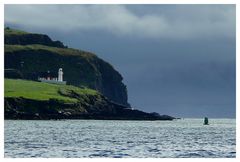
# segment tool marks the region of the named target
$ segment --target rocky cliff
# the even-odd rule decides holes
[[[69,48],[59,41],[53,41],[46,35],[29,33],[17,30],[14,30],[9,28],[5,28],[5,34],[4,38],[5,42],[5,55],[4,59],[5,63],[4,65],[6,78],[12,78],[12,76],[30,80],[37,80],[37,79],[41,73],[49,71],[52,72],[57,72],[60,67],[64,69],[64,78],[69,84],[80,87],[83,86],[99,91],[111,101],[125,106],[129,106],[127,99],[127,90],[126,86],[122,83],[123,77],[110,64],[96,56],[95,54],[88,52],[80,50]]]

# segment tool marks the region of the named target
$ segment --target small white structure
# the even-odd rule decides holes
[[[63,81],[63,69],[61,68],[59,68],[58,73],[58,78],[54,77],[47,76],[46,78],[44,77],[39,77],[38,80],[42,82],[50,83],[55,84],[66,84],[66,81]],[[49,74],[49,71],[48,72]]]
[[[62,82],[63,80],[63,73],[62,68],[59,68],[58,75],[58,81]]]

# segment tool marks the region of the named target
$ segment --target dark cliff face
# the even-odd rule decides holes
[[[4,103],[5,104],[4,115],[5,119],[15,119],[34,120],[38,120],[61,119],[83,119],[116,120],[172,120],[176,118],[170,116],[164,115],[159,115],[157,116],[150,113],[146,113],[138,110],[133,110],[125,108],[123,106],[112,103],[103,97],[101,98],[101,102],[97,101],[96,98],[89,96],[89,98],[84,105],[77,103],[73,104],[68,104],[60,102],[56,100],[43,101],[39,101],[21,98],[5,98]]]
[[[127,90],[126,86],[122,82],[123,78],[110,64],[99,58],[95,55],[91,53],[67,48],[61,43],[52,41],[49,37],[44,35],[38,34],[5,34],[5,46],[4,69],[14,69],[18,72],[20,77],[25,79],[36,80],[42,72],[50,71],[53,72],[57,72],[59,67],[63,68],[64,74],[64,78],[69,84],[74,85],[79,87],[84,86],[97,90],[107,97],[111,101],[127,106],[129,106],[127,99]],[[6,74],[10,74],[5,72],[5,78],[11,76]],[[40,45],[26,45],[28,44],[42,44]]]

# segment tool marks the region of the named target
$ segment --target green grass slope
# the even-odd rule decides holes
[[[14,30],[9,28],[10,27],[6,27],[4,30],[4,34],[7,35],[19,35],[30,34],[27,32],[15,29]]]
[[[44,101],[51,99],[54,99],[63,101],[69,103],[75,103],[79,101],[75,98],[70,97],[70,92],[73,92],[84,97],[90,95],[97,96],[100,94],[96,91],[91,89],[85,88],[80,88],[68,85],[64,85],[52,84],[40,82],[31,81],[16,79],[18,80],[10,79],[5,79],[4,82],[4,97],[11,97],[15,98],[22,97],[28,99]]]
[[[44,45],[37,44],[33,44],[31,45],[5,45],[4,48],[5,52],[8,53],[12,53],[22,51],[39,51],[37,50],[47,51],[55,53],[62,55],[69,56],[81,56],[85,58],[92,58],[97,57],[97,56],[89,52],[79,50],[71,48],[61,48],[48,46]]]

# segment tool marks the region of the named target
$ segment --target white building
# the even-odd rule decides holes
[[[66,84],[66,81],[63,81],[63,69],[61,68],[59,68],[58,73],[58,78],[54,77],[46,76],[48,77],[39,77],[38,80],[42,82],[50,83],[55,84]]]
[[[59,68],[58,75],[58,81],[62,82],[63,80],[63,73],[62,68]]]

